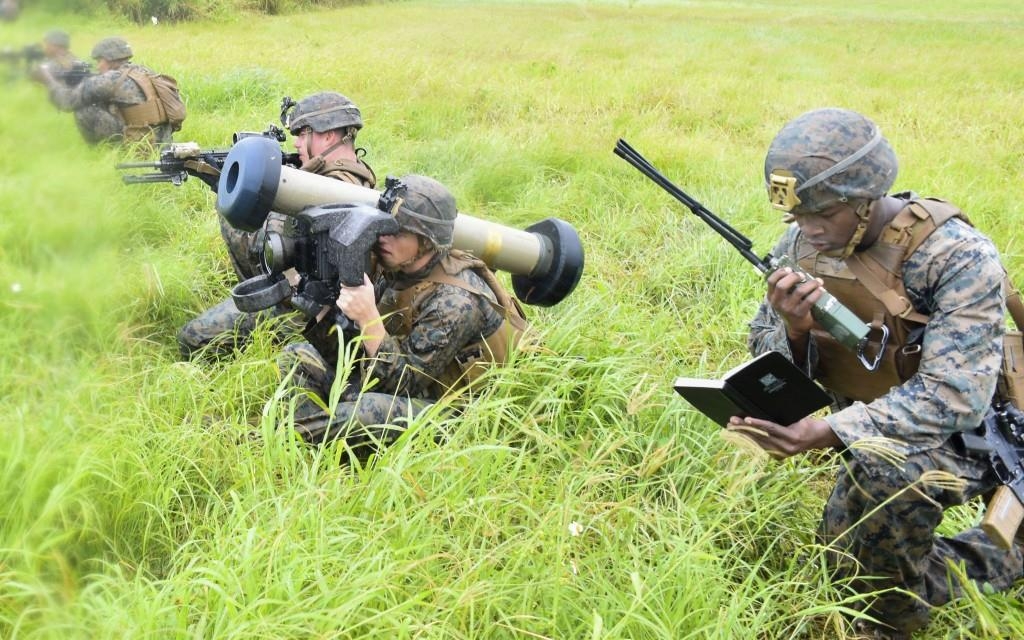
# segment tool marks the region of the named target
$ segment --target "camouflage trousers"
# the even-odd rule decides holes
[[[965,576],[977,584],[987,583],[997,590],[1005,590],[1024,574],[1024,558],[1019,547],[1008,551],[998,548],[978,526],[949,537],[935,535],[945,509],[991,492],[997,484],[985,461],[959,454],[949,443],[942,447],[911,456],[901,468],[885,463],[865,464],[857,460],[847,460],[825,508],[820,534],[824,543],[831,544],[830,564],[836,579],[853,579],[853,586],[861,593],[884,591],[871,600],[865,612],[899,632],[909,633],[929,623],[931,607],[942,605],[962,595],[962,587],[948,572],[949,565],[961,566]],[[930,471],[946,471],[965,481],[962,487],[939,486],[921,476]]]
[[[103,142],[112,142],[119,143],[124,141],[125,122],[121,117],[111,112],[110,108],[99,105],[89,105],[76,110],[74,114],[76,125],[85,141],[90,144],[97,144]],[[144,132],[135,136],[137,141],[148,136],[151,144],[164,144],[172,141],[172,131],[170,125],[164,124],[146,128],[148,129]]]
[[[337,374],[310,343],[299,343],[287,346],[278,361],[283,376],[294,369],[293,380],[296,396],[296,407],[294,415],[295,429],[307,443],[316,444],[342,439],[356,457],[364,458],[393,442],[404,430],[410,421],[431,405],[431,401],[384,393],[362,392],[357,384],[349,384],[343,389],[333,416],[324,410],[321,405],[311,398],[311,394],[316,396],[326,405]]]
[[[124,121],[118,116],[113,114],[105,107],[98,105],[89,105],[76,110],[74,114],[76,124],[81,134],[87,143],[94,144],[106,141],[120,141],[123,135]]]
[[[233,300],[229,297],[185,324],[179,331],[177,337],[180,353],[184,359],[191,359],[201,351],[212,356],[225,356],[249,341],[251,335],[258,325],[270,326],[276,338],[281,338],[291,333],[297,333],[302,330],[303,322],[300,314],[283,305],[255,313],[244,312],[238,309]]]

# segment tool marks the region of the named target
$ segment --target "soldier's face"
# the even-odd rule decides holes
[[[855,207],[848,203],[838,203],[822,211],[814,214],[795,215],[795,220],[805,238],[817,252],[832,252],[844,249],[853,236],[859,222]]]
[[[333,131],[321,132],[315,132],[309,127],[303,127],[294,137],[293,142],[302,163],[307,162],[310,158],[318,155],[323,151],[329,148],[335,142],[336,136]]]
[[[388,270],[414,270],[418,268],[417,255],[419,251],[419,239],[416,234],[403,230],[393,235],[383,235],[378,239],[377,252],[381,262]]]

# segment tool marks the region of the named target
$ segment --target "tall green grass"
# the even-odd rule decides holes
[[[1015,2],[794,2],[402,3],[278,17],[222,16],[212,22],[135,26],[126,20],[28,10],[3,30],[4,44],[24,44],[57,24],[69,29],[76,52],[114,32],[130,39],[139,61],[179,78],[190,114],[178,139],[226,147],[233,131],[261,129],[276,117],[279,98],[337,89],[358,102],[367,125],[358,139],[378,175],[424,172],[449,185],[464,211],[519,228],[553,215],[576,226],[586,249],[587,269],[577,290],[557,307],[528,309],[544,343],[495,375],[491,386],[462,417],[431,412],[388,452],[366,466],[340,465],[341,449],[299,447],[289,435],[290,411],[274,363],[279,347],[264,332],[246,349],[216,363],[179,363],[174,334],[184,322],[225,295],[232,280],[209,193],[197,180],[182,186],[123,186],[113,168],[124,152],[83,145],[69,116],[50,109],[40,88],[23,81],[4,84],[0,123],[0,340],[0,638],[848,638],[843,617],[862,597],[826,577],[813,533],[836,466],[826,455],[775,462],[722,434],[670,391],[675,375],[714,375],[744,359],[746,324],[763,292],[757,274],[719,238],[611,152],[617,137],[627,138],[665,173],[767,251],[782,228],[765,203],[760,167],[765,147],[785,121],[812,107],[838,105],[860,110],[878,121],[903,162],[896,187],[951,199],[994,239],[1020,283],[1024,129],[1019,57],[1024,21]],[[1007,638],[1024,636],[1020,588],[1001,595],[979,592],[940,610],[922,638]],[[942,528],[949,533],[979,520],[979,505],[951,512]]]

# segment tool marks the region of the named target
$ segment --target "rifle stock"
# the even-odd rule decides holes
[[[1015,536],[1024,517],[1024,506],[1011,489],[1005,485],[999,487],[988,504],[982,522],[981,527],[993,542],[1003,549],[1008,550],[1012,548]]]
[[[1001,548],[1008,550],[1012,548],[1016,533],[1024,517],[1024,461],[1021,456],[1024,451],[1024,414],[1009,402],[995,401],[981,424],[974,432],[958,434],[965,450],[984,454],[1001,485],[989,502],[981,526],[991,540]]]

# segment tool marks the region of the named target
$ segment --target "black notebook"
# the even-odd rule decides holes
[[[829,405],[832,401],[828,394],[781,353],[769,351],[729,371],[719,380],[678,377],[674,384],[675,390],[693,406],[719,425],[725,426],[731,416],[760,418],[784,425],[789,425]]]

